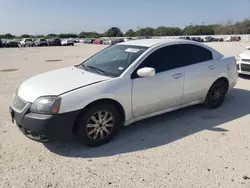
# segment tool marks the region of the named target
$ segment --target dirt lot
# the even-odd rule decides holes
[[[8,112],[8,106],[11,102],[12,96],[17,86],[26,79],[39,73],[61,67],[77,64],[105,46],[96,45],[77,45],[73,47],[56,47],[12,49],[0,49],[0,69],[17,69],[16,71],[0,72],[0,187],[35,188],[45,187],[49,188],[106,187],[120,187],[124,188],[133,187],[143,187],[192,188],[196,187],[203,188],[221,187],[226,188],[250,188],[250,81],[247,77],[239,79],[235,88],[229,93],[224,105],[220,108],[215,110],[206,109],[201,106],[195,106],[146,120],[124,128],[116,138],[109,144],[96,148],[89,148],[76,142],[58,142],[42,144],[31,140],[23,136],[16,126],[12,124]],[[246,43],[211,43],[210,45],[226,55],[236,55],[245,49]]]

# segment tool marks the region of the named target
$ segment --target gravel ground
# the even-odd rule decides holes
[[[76,142],[56,142],[43,144],[31,140],[23,136],[16,126],[12,124],[8,112],[8,106],[11,102],[12,96],[17,86],[26,79],[39,73],[62,67],[76,64],[105,47],[97,45],[80,45],[72,47],[60,47],[9,49],[0,49],[0,69],[19,69],[11,72],[0,72],[0,188],[12,187],[25,188],[46,188],[109,187],[139,187],[196,188],[212,188],[216,187],[235,188],[250,187],[250,106],[250,80],[246,77],[239,79],[237,85],[228,95],[227,99],[221,108],[214,110],[210,110],[198,105],[142,121],[122,129],[119,135],[110,143],[97,148],[89,148]],[[214,43],[208,44],[227,55],[236,55],[245,49],[246,43]]]

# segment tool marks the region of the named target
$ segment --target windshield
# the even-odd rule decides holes
[[[85,61],[81,64],[87,71],[92,71],[96,73],[114,77],[119,76],[137,59],[140,55],[148,49],[148,47],[137,46],[131,45],[116,45],[109,47],[96,54]]]

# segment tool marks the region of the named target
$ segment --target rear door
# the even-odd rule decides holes
[[[202,99],[206,96],[207,92],[214,80],[218,75],[220,70],[220,66],[218,64],[219,62],[213,60],[213,56],[211,51],[201,46],[193,44],[181,44],[180,47],[180,54],[182,57],[183,66],[185,66],[185,76],[184,93],[182,103],[183,104],[191,102]]]

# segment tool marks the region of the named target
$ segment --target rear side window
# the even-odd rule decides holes
[[[197,45],[189,44],[181,44],[180,47],[180,54],[182,58],[182,62],[183,66],[186,66],[202,62],[212,60],[213,58],[212,52],[209,50],[203,47]]]

